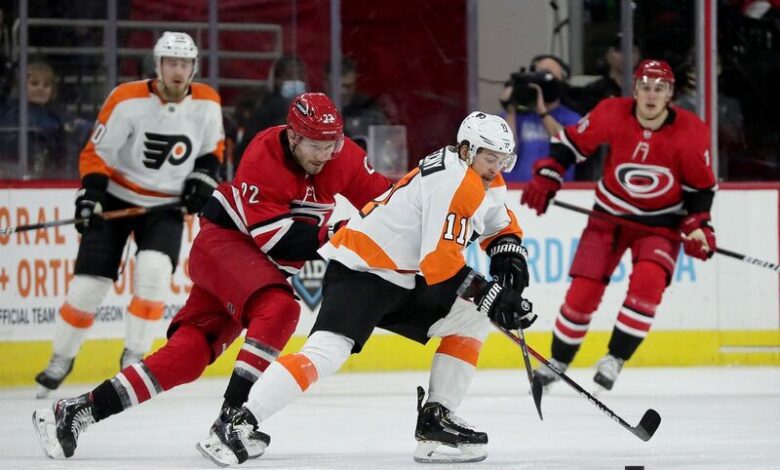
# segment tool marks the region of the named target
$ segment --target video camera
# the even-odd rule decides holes
[[[512,73],[509,80],[505,84],[505,86],[512,86],[513,90],[511,96],[504,106],[514,106],[518,112],[529,112],[536,109],[537,94],[537,90],[529,85],[536,84],[541,88],[545,103],[550,103],[559,99],[563,93],[564,83],[556,78],[550,71],[542,69],[537,71],[527,72],[525,68],[521,68],[518,73]]]

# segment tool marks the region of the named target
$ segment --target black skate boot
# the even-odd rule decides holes
[[[476,431],[441,404],[433,402],[423,403],[425,392],[421,386],[417,388],[418,399],[418,416],[415,437],[419,444],[414,455],[414,460],[421,463],[439,463],[478,462],[484,460],[487,456],[485,447],[488,442],[487,433]],[[456,449],[461,452],[440,452],[436,449],[441,446],[445,446]]]
[[[239,408],[224,406],[218,418],[211,427],[209,437],[197,443],[196,447],[202,455],[219,466],[228,466],[243,463],[248,459],[260,457],[270,443],[270,436],[259,431],[257,421],[250,411],[245,407]]]
[[[35,380],[40,386],[36,394],[36,398],[46,398],[50,392],[57,389],[73,369],[74,362],[74,358],[66,358],[57,354],[53,354],[46,369],[36,375]]]
[[[93,412],[94,406],[89,393],[73,398],[63,399],[55,402],[52,408],[36,410],[33,414],[33,423],[41,444],[46,455],[51,458],[68,458],[73,455],[77,446],[77,441],[80,433],[86,430],[89,425],[95,422]]]

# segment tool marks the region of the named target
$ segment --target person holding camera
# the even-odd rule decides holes
[[[533,58],[528,72],[523,68],[517,73],[513,73],[500,96],[500,102],[506,113],[506,119],[516,137],[517,163],[512,171],[504,175],[506,181],[529,181],[533,176],[533,166],[536,161],[549,155],[550,147],[550,137],[558,134],[564,127],[575,123],[581,118],[580,114],[560,102],[569,76],[569,66],[559,58],[552,55],[540,55]],[[564,180],[574,180],[573,168],[564,175]]]

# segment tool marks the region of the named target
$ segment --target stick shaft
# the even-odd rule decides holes
[[[595,211],[554,199],[551,204],[571,211],[613,222],[628,227],[665,237],[677,241],[682,241],[682,236],[676,233],[630,220],[625,219],[603,212]],[[729,257],[754,265],[770,269],[776,272],[780,272],[780,265],[759,259],[722,248],[717,247],[714,252]]]
[[[109,220],[138,216],[157,211],[177,208],[182,204],[178,201],[172,203],[162,204],[157,206],[147,207],[135,207],[102,213],[102,218]],[[0,228],[0,235],[9,235],[18,232],[49,228],[66,225],[82,223],[89,219],[77,218],[63,219],[13,227]]]

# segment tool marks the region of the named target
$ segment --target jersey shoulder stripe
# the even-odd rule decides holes
[[[217,91],[207,84],[203,83],[198,83],[194,82],[191,84],[192,98],[194,100],[208,100],[213,101],[220,105],[221,99]]]
[[[150,80],[144,80],[125,83],[118,85],[111,93],[104,104],[99,114],[98,119],[101,123],[106,123],[117,106],[121,103],[130,99],[147,98],[152,94],[150,86]]]

